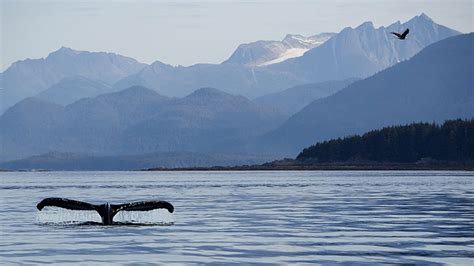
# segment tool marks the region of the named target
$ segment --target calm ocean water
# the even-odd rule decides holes
[[[345,263],[349,265],[391,263],[474,265],[474,172],[424,172],[418,171],[342,172],[297,172],[80,172],[0,173],[0,262],[7,264],[24,263],[90,264],[113,263],[127,264],[156,263],[215,263],[222,264],[241,263],[322,264]],[[64,197],[96,203],[120,203],[137,200],[158,199],[170,201],[175,207],[175,214],[170,214],[163,210],[147,212],[122,213],[118,220],[127,223],[133,222],[141,225],[102,226],[83,223],[87,221],[100,221],[98,214],[84,211],[67,211],[52,207],[39,213],[34,206],[44,197]]]

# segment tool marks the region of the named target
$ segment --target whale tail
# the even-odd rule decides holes
[[[166,201],[141,201],[137,202],[133,202],[122,204],[117,205],[113,204],[111,206],[112,210],[116,213],[123,210],[124,211],[148,211],[156,209],[166,209],[171,213],[175,212],[174,211],[174,206],[170,203]]]
[[[113,204],[105,203],[107,204],[96,205],[85,202],[73,200],[65,198],[46,198],[37,204],[37,209],[41,211],[45,206],[51,206],[63,208],[71,210],[94,210],[98,212],[102,219],[103,224],[113,224],[113,217],[120,211],[148,211],[156,209],[167,209],[170,213],[174,213],[174,206],[170,203],[166,201],[145,201],[133,202],[122,204]]]

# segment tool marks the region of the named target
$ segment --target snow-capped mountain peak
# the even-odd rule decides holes
[[[302,56],[305,52],[322,44],[334,35],[334,33],[324,33],[307,37],[297,34],[287,34],[282,41],[258,41],[246,44],[241,44],[232,55],[229,59],[223,63],[229,63],[250,66],[264,66],[285,61],[290,58]]]
[[[315,40],[306,37],[301,35],[296,35],[288,34],[282,41],[282,43],[286,44],[292,48],[305,48],[309,49],[313,46],[315,45]]]

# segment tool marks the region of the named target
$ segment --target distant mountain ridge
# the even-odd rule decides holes
[[[198,152],[217,152],[221,150],[245,152],[239,145],[245,140],[263,133],[278,126],[284,119],[281,114],[271,109],[257,105],[244,96],[234,95],[212,88],[201,88],[185,97],[174,100],[171,104],[164,106],[151,118],[136,124],[125,131],[121,140],[125,150],[135,153],[151,152],[159,150],[182,150]]]
[[[274,47],[284,45],[271,42],[258,42],[243,46],[235,52],[231,58],[220,65],[210,64],[199,64],[187,67],[166,65],[161,62],[156,62],[137,73],[124,78],[115,85],[119,90],[135,85],[141,85],[155,90],[164,95],[182,97],[192,92],[195,88],[206,87],[212,87],[222,89],[231,94],[240,94],[250,98],[256,98],[271,93],[277,92],[297,85],[352,78],[364,78],[404,60],[409,59],[426,46],[445,38],[460,34],[456,31],[435,23],[426,14],[421,14],[402,24],[398,21],[387,27],[374,28],[372,22],[366,22],[354,29],[349,27],[336,34],[322,44],[307,51],[301,56],[259,67],[255,67],[255,60],[262,63],[283,50],[275,47],[275,53],[268,58],[265,54]],[[389,31],[399,31],[406,28],[412,29],[408,39],[402,42],[394,37]]]
[[[360,133],[381,127],[421,121],[435,121],[442,122],[449,119],[466,118],[474,118],[474,73],[473,62],[474,32],[449,38],[430,45],[412,58],[380,72],[366,79],[358,81],[329,97],[316,100],[286,121],[282,126],[260,138],[260,142],[269,149],[284,150],[293,153],[315,142]]]
[[[420,51],[426,46],[443,39],[460,34],[461,33],[436,23],[423,12],[421,15],[417,16],[402,24],[398,21],[387,27],[375,28],[372,22],[366,22],[355,28],[347,27],[320,46],[307,52],[303,56],[287,60],[281,63],[268,66],[271,71],[279,71],[295,75],[298,80],[302,80],[308,83],[330,80],[339,80],[356,77],[364,78],[395,64],[410,58]],[[401,41],[395,38],[390,32],[398,32],[410,28],[410,32],[406,41]]]
[[[74,76],[70,77],[67,77],[61,80],[57,83],[52,85],[52,86],[36,95],[36,97],[43,99],[47,101],[63,105],[67,105],[76,101],[82,98],[89,97],[94,97],[103,94],[108,93],[113,91],[113,87],[110,85],[102,81],[89,79],[81,76]]]
[[[221,64],[198,64],[187,67],[170,65],[157,61],[150,65],[140,63],[133,59],[112,53],[77,51],[64,47],[42,59],[29,59],[16,62],[0,75],[0,113],[24,98],[37,95],[65,78],[78,76],[112,85],[115,92],[135,85],[142,86],[155,90],[161,94],[172,97],[184,97],[198,88],[207,87],[218,88],[232,94],[240,94],[250,98],[254,98],[286,89],[298,85],[351,78],[364,78],[401,61],[408,59],[429,44],[460,33],[437,24],[424,14],[420,14],[404,24],[397,22],[387,27],[374,28],[371,22],[367,22],[354,29],[346,28],[337,34],[327,33],[306,37],[299,35],[287,35],[283,41],[261,41],[241,45],[228,60]],[[391,36],[390,31],[399,31],[407,27],[411,29],[408,39],[402,42]],[[84,88],[81,84],[73,99],[95,96],[94,89]],[[55,102],[70,103],[71,99],[63,100],[56,98]]]
[[[260,96],[272,92],[284,89],[300,83],[291,73],[280,73],[269,71],[264,68],[253,68],[236,64],[198,64],[187,67],[179,66],[173,66],[157,61],[136,74],[126,77],[115,84],[115,89],[120,90],[136,85],[147,87],[155,90],[161,94],[173,97],[183,97],[193,92],[196,88],[211,87],[221,89],[232,94],[240,94],[250,98]]]
[[[174,168],[179,167],[209,167],[218,165],[221,166],[246,165],[259,164],[275,158],[268,156],[253,156],[237,154],[209,154],[190,152],[170,151],[172,152],[159,152],[147,154],[133,155],[126,155],[104,156],[81,154],[58,152],[51,152],[22,159],[5,162],[0,162],[0,167],[11,170],[41,170],[64,171],[125,171],[138,170],[156,167]]]
[[[307,105],[317,99],[326,97],[331,95],[344,88],[357,80],[355,77],[351,79],[349,79],[338,81],[329,81],[295,86],[279,92],[269,94],[259,97],[254,100],[257,104],[278,110],[288,117],[296,113],[302,109]]]
[[[27,98],[7,110],[0,118],[0,145],[2,149],[0,161],[16,159],[52,151],[87,154],[101,156],[111,154],[121,155],[126,154],[140,154],[170,151],[211,152],[227,151],[225,152],[242,151],[237,145],[245,139],[265,132],[281,123],[283,119],[278,113],[257,105],[243,96],[233,95],[211,88],[202,88],[183,98],[170,98],[143,87],[135,86],[122,91],[101,95],[94,98],[85,98],[63,107],[37,98]]]
[[[81,76],[90,79],[112,84],[121,79],[129,75],[136,73],[146,65],[131,58],[112,53],[98,52],[78,51],[63,47],[58,50],[49,54],[46,58],[36,59],[28,59],[16,62],[6,70],[0,74],[0,83],[2,88],[1,92],[0,113],[9,107],[22,99],[36,95],[49,87],[67,77]]]

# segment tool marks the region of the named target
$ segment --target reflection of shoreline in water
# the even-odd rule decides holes
[[[102,225],[101,218],[96,211],[79,210],[70,210],[54,207],[46,207],[43,211],[37,213],[36,220],[38,224],[49,225],[73,226],[84,225]],[[113,226],[143,226],[166,225],[174,225],[174,215],[165,210],[158,209],[156,210],[135,212],[137,211],[123,211],[118,213],[114,218]]]

